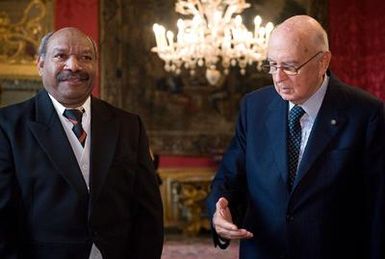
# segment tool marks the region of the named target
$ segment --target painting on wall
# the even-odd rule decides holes
[[[35,79],[38,78],[35,62],[37,52],[41,37],[49,31],[52,27],[52,1],[34,0],[21,0],[17,1],[7,0],[2,0],[0,3],[0,78],[22,79],[29,78]]]
[[[211,155],[222,152],[227,146],[233,134],[239,106],[242,96],[246,93],[271,83],[271,77],[249,66],[246,75],[242,76],[237,68],[231,69],[230,74],[217,87],[209,86],[201,70],[193,76],[183,69],[180,75],[165,72],[163,63],[156,54],[150,51],[155,45],[155,39],[152,29],[153,23],[158,23],[175,32],[177,20],[180,16],[174,11],[175,0],[151,0],[141,1],[119,0],[103,0],[101,4],[102,21],[101,40],[101,88],[102,98],[126,110],[140,114],[143,119],[149,135],[151,148],[158,154],[185,155]],[[256,14],[260,14],[264,20],[270,20],[276,24],[294,14],[315,14],[318,19],[325,20],[325,14],[326,6],[325,1],[269,0],[248,0],[251,5],[242,15],[248,28]]]
[[[36,56],[41,37],[52,29],[53,20],[52,13],[53,0],[1,0],[0,3],[0,107],[19,102],[29,98],[35,94],[41,87],[40,78],[35,64]]]

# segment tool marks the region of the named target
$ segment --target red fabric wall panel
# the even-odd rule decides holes
[[[382,0],[369,0],[365,1],[359,0],[340,0],[338,1],[329,1],[329,35],[330,47],[333,55],[332,62],[332,70],[344,81],[362,88],[385,100],[385,69],[383,68],[385,57],[385,17],[384,13],[385,7],[385,2]]]
[[[209,157],[205,157],[183,156],[162,156],[160,157],[159,166],[160,168],[164,168],[181,167],[181,168],[185,167],[189,168],[200,167],[205,167],[216,168],[217,164],[213,159]]]

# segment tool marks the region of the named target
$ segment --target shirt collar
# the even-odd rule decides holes
[[[51,99],[53,104],[55,108],[58,113],[58,114],[62,115],[63,114],[65,109],[67,109],[68,108],[64,106],[60,103],[50,94],[49,95],[50,99]],[[91,114],[90,113],[91,106],[90,95],[86,100],[82,106],[76,108],[76,109],[80,109],[83,108],[84,110],[84,115],[88,116],[87,117]]]
[[[329,80],[329,76],[325,74],[324,79],[321,85],[317,91],[309,98],[304,103],[300,105],[304,110],[310,117],[313,121],[316,117],[321,106],[323,100],[326,93],[327,87]],[[291,102],[290,102],[289,103],[289,111],[295,104]]]

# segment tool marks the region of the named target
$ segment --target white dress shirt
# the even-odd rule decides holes
[[[66,108],[53,97],[54,96],[49,95],[63,127],[71,146],[76,158],[81,171],[88,190],[88,192],[90,188],[89,184],[90,166],[90,157],[91,123],[91,104],[90,97],[88,97],[84,104],[77,109],[84,109],[82,120],[82,126],[87,135],[85,141],[84,148],[72,130],[73,125],[63,114]],[[102,255],[95,245],[93,243],[89,259],[102,259]]]
[[[327,86],[329,81],[329,77],[325,73],[324,79],[319,89],[307,100],[302,104],[298,106],[302,107],[305,112],[305,114],[301,117],[300,121],[301,127],[301,143],[300,148],[297,168],[300,163],[312,129],[314,123],[317,116],[327,90]],[[289,102],[289,112],[295,104]]]

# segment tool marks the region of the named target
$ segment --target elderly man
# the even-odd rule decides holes
[[[240,239],[240,258],[261,259],[285,258],[302,259],[348,259],[384,258],[385,186],[385,122],[384,103],[364,92],[341,82],[328,71],[331,55],[328,45],[327,34],[318,22],[309,16],[295,16],[286,20],[273,30],[268,46],[268,64],[264,67],[272,76],[274,85],[257,90],[245,96],[242,102],[235,134],[212,184],[212,191],[207,201],[213,225],[215,244],[225,248],[232,239]]]
[[[163,240],[163,211],[156,177],[150,157],[146,134],[141,121],[138,116],[113,107],[105,102],[91,96],[98,64],[95,43],[86,35],[75,28],[64,28],[43,37],[37,64],[44,88],[35,97],[22,103],[0,109],[0,259],[86,259],[90,258],[119,259],[153,259],[160,258]]]

